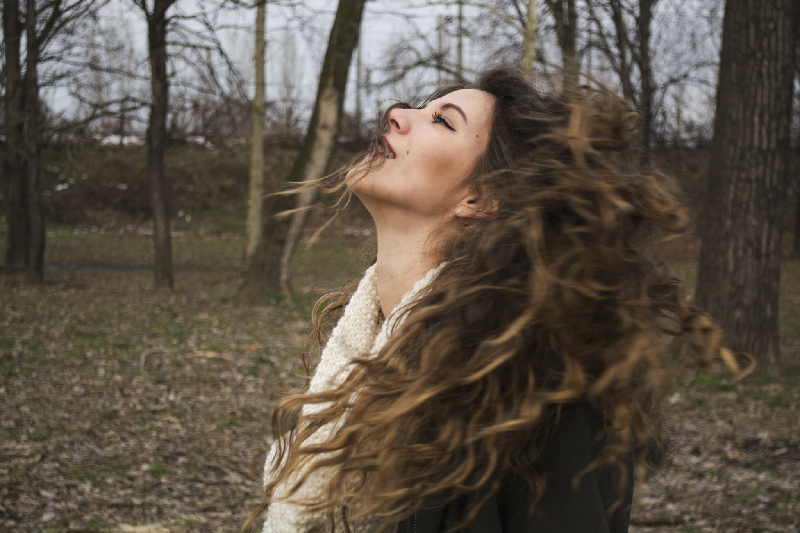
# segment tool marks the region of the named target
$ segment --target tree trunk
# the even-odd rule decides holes
[[[168,101],[167,56],[167,44],[166,40],[167,26],[166,12],[174,0],[155,0],[152,14],[147,14],[149,55],[151,74],[152,103],[147,135],[147,167],[151,206],[153,212],[155,256],[154,275],[156,289],[173,290],[173,270],[171,249],[170,224],[166,203],[164,171],[164,155],[167,138],[166,131],[166,120]]]
[[[635,98],[633,86],[631,79],[631,63],[628,57],[628,52],[630,47],[627,30],[623,15],[621,0],[611,0],[610,3],[615,30],[616,46],[619,54],[618,61],[618,70],[624,98],[631,102],[635,102]]]
[[[538,13],[537,15],[538,0],[528,0],[528,6],[527,15],[525,23],[524,40],[524,49],[522,61],[522,71],[532,78],[534,74],[534,69],[536,53],[536,40],[538,29]]]
[[[800,259],[800,131],[796,137],[794,149],[791,156],[790,172],[793,177],[795,185],[794,189],[795,195],[795,210],[793,243],[791,257]],[[800,7],[795,12],[795,37],[798,48],[800,46]],[[800,79],[800,55],[795,51],[795,77]],[[795,93],[795,102],[800,104],[800,97]],[[795,112],[800,112],[800,106],[795,108]]]
[[[239,291],[239,295],[243,300],[255,302],[263,300],[265,296],[281,292],[279,280],[281,258],[288,234],[291,218],[275,218],[271,213],[280,213],[296,207],[296,199],[283,195],[275,198],[268,206],[269,214],[265,217],[260,241],[245,273],[243,283]]]
[[[365,0],[340,0],[338,6],[321,72],[314,109],[303,145],[289,176],[291,182],[309,182],[322,178],[330,165],[341,120],[347,78],[353,52],[358,43],[358,31],[363,11]],[[292,217],[277,218],[273,216],[265,218],[262,237],[245,276],[240,295],[247,299],[258,300],[266,294],[281,290],[290,291],[289,278],[289,264],[297,245],[309,212],[303,209]],[[296,206],[301,207],[312,205],[317,195],[310,191],[297,200],[284,196],[279,197],[272,209],[274,214]]]
[[[262,212],[264,189],[264,169],[263,124],[265,112],[265,63],[266,41],[265,36],[266,14],[266,0],[260,0],[257,5],[256,20],[255,49],[254,59],[255,63],[255,94],[252,107],[251,120],[251,144],[250,175],[246,235],[245,258],[249,265],[261,236],[262,222]]]
[[[36,21],[36,0],[27,0],[26,25],[26,41],[27,47],[25,81],[25,126],[26,196],[28,211],[27,240],[27,276],[29,281],[41,283],[44,279],[45,225],[41,206],[40,191],[41,157],[38,82],[37,71],[39,56]]]
[[[795,164],[795,209],[794,234],[792,253],[792,257],[796,258],[800,258],[800,168]],[[799,34],[800,30],[798,30]]]
[[[355,120],[355,132],[354,139],[355,143],[360,145],[363,140],[362,133],[362,99],[363,77],[363,56],[362,52],[363,48],[361,45],[361,36],[362,29],[360,24],[359,29],[359,44],[356,50],[356,88],[355,95],[356,99]]]
[[[567,4],[567,24],[564,41],[561,47],[562,51],[562,62],[565,69],[571,70],[576,72],[580,70],[580,65],[577,54],[577,29],[578,21],[575,0],[566,0]]]
[[[127,97],[123,97],[123,98],[120,104],[119,132],[119,148],[123,148],[125,144],[125,134],[126,130],[125,125],[126,117],[126,113]]]
[[[463,41],[464,37],[463,22],[463,0],[457,0],[457,5],[458,9],[457,14],[457,71],[456,81],[462,84],[465,80],[463,73],[464,68],[463,53]]]
[[[649,162],[652,141],[653,101],[654,86],[651,65],[651,56],[650,43],[652,16],[652,11],[657,0],[639,0],[639,14],[637,18],[637,27],[639,46],[638,62],[640,73],[640,99],[639,104],[642,121],[640,137],[642,146],[640,162],[644,165]]]
[[[562,58],[562,66],[566,71],[570,71],[574,74],[578,71],[580,67],[576,53],[577,49],[577,13],[575,4],[575,0],[548,0],[548,6],[554,15],[556,32]],[[572,81],[577,81],[576,77],[568,74],[568,78]]]
[[[789,154],[795,44],[795,20],[796,0],[776,0],[769,2],[754,0],[727,0],[724,18],[712,155],[705,220],[701,227],[702,239],[697,286],[697,301],[719,321],[732,348],[748,350],[757,358],[761,371],[776,374],[781,366],[778,326],[778,304],[782,229]]]
[[[27,244],[28,230],[28,209],[25,160],[23,155],[24,137],[25,106],[21,62],[21,39],[24,28],[20,20],[19,5],[18,0],[5,0],[3,4],[3,28],[5,44],[4,72],[6,85],[4,95],[5,133],[5,154],[3,168],[6,184],[6,216],[8,231],[5,259],[5,271],[10,272],[17,272],[26,270],[28,258]]]

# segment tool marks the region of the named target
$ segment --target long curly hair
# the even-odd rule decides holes
[[[482,502],[496,494],[509,474],[524,476],[534,496],[530,509],[533,513],[546,485],[539,455],[549,434],[556,428],[561,407],[581,401],[604,415],[603,451],[590,468],[608,464],[619,468],[621,488],[629,477],[624,464],[633,449],[637,473],[643,473],[647,457],[659,448],[659,407],[672,384],[671,364],[681,358],[697,367],[742,376],[753,362],[720,346],[722,334],[709,317],[688,303],[679,280],[669,276],[657,261],[657,243],[683,233],[688,221],[676,187],[661,175],[639,173],[628,154],[639,117],[628,103],[596,84],[553,90],[539,89],[513,68],[486,71],[474,84],[447,87],[432,94],[430,101],[462,87],[483,90],[496,97],[490,143],[468,180],[486,216],[465,219],[437,245],[444,265],[425,294],[402,311],[406,318],[379,352],[357,358],[347,379],[336,389],[315,394],[301,393],[283,399],[273,414],[273,430],[280,439],[278,466],[250,523],[270,504],[274,487],[291,479],[292,494],[319,468],[335,469],[319,501],[307,502],[309,511],[326,513],[333,528],[334,515],[349,518],[369,515],[381,517],[384,529],[432,502],[444,503],[479,489],[482,497],[464,521],[470,521]],[[318,304],[314,328],[319,338],[352,293],[353,287]],[[339,427],[324,442],[311,444],[309,437],[328,423]],[[303,405],[318,405],[313,414],[300,414]],[[377,136],[373,150],[385,150]],[[386,116],[377,133],[386,132]]]

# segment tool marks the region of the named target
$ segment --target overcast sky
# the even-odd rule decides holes
[[[267,99],[274,102],[289,92],[298,100],[300,116],[308,116],[317,87],[317,74],[321,65],[337,2],[333,0],[305,0],[292,8],[272,3],[268,5]],[[659,76],[667,76],[682,63],[705,57],[714,62],[720,35],[711,34],[698,39],[692,27],[718,26],[718,21],[704,21],[702,17],[721,16],[722,0],[661,0],[657,5],[659,10],[653,30],[654,66]],[[455,18],[457,7],[443,2],[419,7],[424,1],[371,0],[367,3],[362,24],[362,66],[379,70],[389,52],[400,43],[418,38],[420,33],[432,43],[437,41],[436,23],[445,15]],[[146,92],[147,63],[146,34],[143,17],[131,0],[112,0],[100,13],[98,31],[105,32],[105,39],[115,40],[129,49],[130,61],[139,64],[139,92]],[[249,97],[253,95],[253,33],[255,9],[241,7],[224,10],[217,22],[226,28],[218,31],[223,47],[247,82]],[[672,108],[678,101],[682,102],[684,117],[700,121],[707,120],[713,93],[716,69],[707,67],[694,73],[702,83],[671,94],[664,101],[665,107]],[[423,78],[412,76],[403,83],[362,96],[364,117],[374,116],[376,103],[392,97],[408,99],[426,92],[436,76],[429,72]],[[466,37],[463,56],[466,70],[479,69],[491,60],[482,46]],[[45,91],[45,97],[55,110],[68,114],[76,105],[64,85]],[[189,15],[197,11],[199,6],[218,5],[202,0],[179,0],[170,15]],[[491,17],[484,11],[467,5],[464,10],[465,26]],[[355,83],[356,61],[354,56],[345,108],[352,113],[355,107]],[[544,48],[551,61],[557,61],[557,51],[551,39],[545,39]],[[602,63],[596,58],[591,62],[594,74],[613,84],[615,80],[596,69]],[[174,60],[170,66],[181,76],[188,76],[192,70]],[[451,58],[455,60],[455,39],[444,36],[444,47],[451,49]],[[173,87],[171,98],[180,95],[180,89]],[[450,23],[451,32],[455,30],[455,20]],[[378,71],[372,79],[381,77]]]

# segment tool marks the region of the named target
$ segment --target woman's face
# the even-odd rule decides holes
[[[388,115],[388,130],[384,137],[392,155],[379,162],[382,166],[372,169],[366,175],[362,172],[371,159],[384,156],[372,153],[348,174],[353,190],[377,221],[384,216],[401,216],[409,223],[408,217],[439,223],[450,219],[459,205],[468,200],[470,192],[465,180],[487,148],[491,130],[494,97],[488,93],[474,89],[462,89],[430,102],[422,109],[391,109]]]

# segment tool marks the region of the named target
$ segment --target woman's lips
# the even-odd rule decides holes
[[[385,136],[381,137],[385,144],[388,150],[387,159],[395,159],[396,155],[391,145],[388,140]]]

